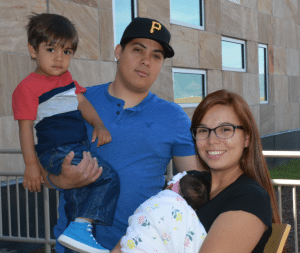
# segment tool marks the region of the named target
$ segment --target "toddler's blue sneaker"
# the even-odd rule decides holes
[[[100,244],[98,244],[94,237],[92,233],[92,225],[88,223],[72,222],[71,222],[67,229],[64,232],[58,239],[59,243],[64,246],[73,250],[83,253],[109,253],[111,252],[107,249],[103,248]]]

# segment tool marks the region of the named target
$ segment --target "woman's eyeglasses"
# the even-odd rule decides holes
[[[214,131],[215,134],[218,138],[223,139],[227,139],[231,138],[234,134],[236,129],[240,129],[244,130],[243,126],[240,126],[229,124],[225,125],[224,125],[216,127],[212,129],[205,127],[203,127],[193,128],[192,131],[193,138],[197,140],[203,140],[208,139],[211,133],[211,131]]]

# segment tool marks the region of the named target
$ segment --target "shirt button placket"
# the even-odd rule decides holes
[[[121,104],[119,103],[116,105],[119,107],[121,107]],[[119,115],[120,115],[120,111],[117,111],[116,114]]]

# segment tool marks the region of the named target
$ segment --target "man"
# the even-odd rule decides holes
[[[115,56],[118,61],[116,77],[113,82],[87,88],[86,98],[91,102],[103,121],[106,128],[110,131],[112,138],[111,142],[98,148],[95,143],[91,143],[91,151],[98,152],[105,161],[97,161],[103,163],[108,162],[118,172],[120,179],[120,194],[114,219],[113,226],[104,226],[96,225],[96,239],[100,244],[111,250],[125,233],[128,225],[128,218],[141,203],[161,190],[165,183],[164,174],[171,158],[178,171],[201,169],[195,154],[195,150],[190,131],[190,121],[186,114],[180,106],[159,98],[149,91],[159,74],[165,58],[170,58],[174,56],[174,52],[169,44],[171,36],[168,30],[158,21],[146,18],[135,18],[128,26],[124,32],[121,42],[115,49]],[[70,188],[84,186],[97,178],[101,173],[96,160],[91,158],[90,154],[84,154],[84,158],[77,168],[69,163],[74,155],[70,153],[65,159],[62,175],[58,176],[50,175],[49,179],[57,188]],[[62,224],[67,224],[63,207],[63,201],[61,198],[59,226],[54,229],[56,237],[63,231]],[[87,125],[89,138],[91,138],[92,127]],[[66,252],[57,244],[56,252]]]

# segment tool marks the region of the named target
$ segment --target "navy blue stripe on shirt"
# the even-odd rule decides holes
[[[35,126],[38,143],[35,147],[39,156],[45,151],[70,143],[79,142],[88,139],[86,126],[83,117],[82,119],[81,111],[77,110],[72,111],[47,117],[42,120]]]
[[[68,85],[63,87],[59,87],[54,89],[50,91],[45,93],[39,97],[39,104],[40,104],[48,100],[58,94],[63,92],[67,91],[76,87],[73,81],[72,83]]]

